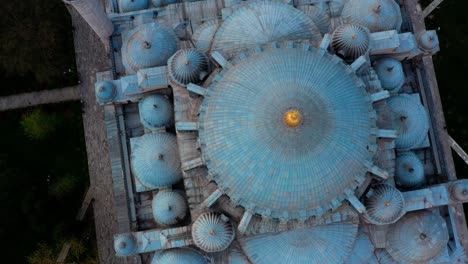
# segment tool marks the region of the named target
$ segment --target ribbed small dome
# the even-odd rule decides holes
[[[374,253],[374,246],[371,242],[368,236],[363,230],[361,227],[358,231],[358,234],[352,251],[350,256],[349,256],[345,262],[345,264],[365,264],[372,263],[371,260],[375,258]]]
[[[464,202],[468,201],[468,182],[465,180],[460,180],[451,184],[449,188],[452,199],[456,200],[458,202]]]
[[[212,41],[219,26],[218,20],[208,20],[210,21],[206,21],[199,26],[194,32],[192,36],[192,39],[194,43],[196,48],[200,51],[204,53],[206,53],[210,50],[212,43]]]
[[[115,236],[114,239],[114,249],[117,255],[120,256],[130,256],[136,254],[137,248],[137,241],[135,237],[130,233],[126,233],[124,234],[120,234]]]
[[[175,191],[159,191],[152,201],[152,206],[153,216],[155,220],[158,224],[165,225],[173,225],[184,219],[187,209],[187,204],[185,198],[179,193]]]
[[[345,4],[342,12],[342,16],[348,23],[355,24],[367,27],[372,32],[377,32],[391,30],[399,30],[402,23],[402,17],[399,5],[393,0],[348,0]]]
[[[179,158],[176,136],[168,133],[152,133],[150,134],[146,134],[138,138],[132,138],[132,146],[131,161],[134,174],[141,184],[150,189],[156,189],[173,185],[182,179],[181,166]]]
[[[403,216],[405,212],[404,208],[405,204],[404,198],[402,194],[399,190],[392,186],[387,184],[380,184],[373,186],[371,190],[367,196],[365,200],[365,204],[366,210],[364,217],[370,222],[374,224],[381,225],[390,224],[395,222]]]
[[[364,54],[368,51],[369,47],[370,35],[369,31],[365,28],[361,26],[353,25],[344,25],[339,27],[333,32],[332,39],[332,48],[338,53],[340,53],[347,59],[353,60]]]
[[[404,188],[412,188],[421,186],[425,183],[425,179],[424,166],[421,160],[417,156],[417,155],[412,152],[403,153],[398,155],[396,159],[396,163],[395,180],[396,184]]]
[[[148,129],[152,130],[157,129],[163,127],[168,127],[173,125],[174,119],[174,112],[172,104],[166,96],[160,95],[149,95],[142,99],[139,103],[140,120],[144,126]]]
[[[189,83],[195,83],[200,81],[202,75],[206,74],[208,67],[208,60],[206,56],[198,50],[192,49],[178,50],[168,61],[169,76],[170,76],[172,81],[182,86],[185,86]]]
[[[425,51],[433,51],[439,44],[439,42],[437,34],[436,35],[435,31],[427,31],[425,30],[419,34],[418,37],[418,43],[420,48]]]
[[[233,240],[235,236],[235,232],[233,227],[229,220],[216,213],[209,212],[211,213],[205,213],[199,216],[192,226],[192,236],[195,243],[199,248],[207,252],[218,252],[226,249],[230,245]]]
[[[429,127],[429,122],[428,115],[423,105],[412,98],[407,94],[402,94],[400,95],[394,96],[387,99],[387,103],[394,115],[398,136],[395,141],[397,149],[402,150],[416,148],[425,140]]]
[[[187,248],[176,248],[174,249],[170,249],[157,252],[154,256],[152,260],[151,264],[209,264],[206,258],[199,253],[191,249]]]
[[[114,98],[116,94],[116,90],[114,85],[112,82],[106,81],[100,81],[95,84],[95,91],[98,101],[102,103],[109,102]]]
[[[395,224],[391,226],[387,234],[386,248],[390,255],[398,262],[411,263],[425,263],[435,257],[439,256],[446,247],[449,239],[448,231],[445,220],[441,216],[431,212],[422,210],[424,211],[417,211],[406,214],[402,219]]]
[[[149,7],[149,0],[119,0],[119,6],[120,10],[122,13],[146,9]]]
[[[310,17],[322,34],[324,34],[328,33],[330,24],[330,17],[324,12],[317,7],[316,6],[304,5],[299,5],[301,6],[296,7],[304,12],[304,13]]]
[[[376,61],[374,65],[375,70],[381,83],[382,87],[392,92],[398,92],[403,85],[405,81],[405,77],[402,66],[401,62],[395,59],[391,58],[384,58]]]
[[[122,46],[122,61],[126,71],[130,74],[134,74],[140,69],[165,65],[167,61],[177,50],[177,38],[172,29],[158,23],[147,23],[139,26],[124,35],[124,42]]]

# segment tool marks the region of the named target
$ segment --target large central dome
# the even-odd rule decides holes
[[[345,198],[345,191],[352,190],[361,184],[364,179],[372,154],[369,147],[375,144],[373,109],[362,83],[340,59],[321,50],[299,47],[278,48],[273,47],[244,56],[228,70],[222,72],[216,83],[210,87],[202,106],[200,116],[200,140],[203,158],[210,172],[220,188],[233,200],[256,213],[266,216],[291,219],[323,214],[329,209],[338,207]]]

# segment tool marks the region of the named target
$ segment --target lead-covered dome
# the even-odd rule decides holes
[[[208,66],[208,58],[201,52],[195,49],[184,49],[176,52],[168,61],[168,65],[169,75],[172,81],[181,86],[185,86],[190,83],[194,83],[198,82],[207,74]]]
[[[201,214],[197,219],[192,225],[192,238],[195,244],[201,249],[206,252],[217,252],[225,250],[232,242],[235,236],[235,231],[233,226],[228,218],[219,214],[213,212]]]
[[[112,82],[108,81],[100,81],[95,84],[95,93],[97,98],[100,103],[104,103],[112,101],[116,95],[116,90],[115,86]]]
[[[438,37],[435,31],[431,30],[432,31],[427,31],[425,30],[418,34],[418,44],[421,49],[429,52],[433,51],[438,47],[439,43]]]
[[[396,163],[395,180],[396,184],[404,188],[413,188],[421,186],[425,183],[425,177],[424,166],[421,160],[417,156],[417,155],[412,152],[404,152],[406,153],[399,154],[396,159]]]
[[[149,0],[119,0],[119,6],[120,10],[122,13],[127,12],[136,11],[144,9],[147,9],[149,6]]]
[[[301,5],[297,7],[297,8],[301,10],[307,15],[309,16],[320,31],[321,34],[325,34],[328,33],[330,25],[330,18],[327,13],[326,13],[317,7],[316,6],[306,5]]]
[[[364,203],[366,208],[366,211],[363,216],[368,221],[373,224],[380,225],[384,225],[394,223],[399,219],[405,214],[405,203],[403,195],[399,190],[392,186],[387,184],[378,184],[373,186],[367,195]]]
[[[417,148],[426,138],[429,128],[429,117],[423,105],[416,99],[407,94],[400,94],[402,95],[393,96],[387,99],[387,104],[393,113],[398,136],[395,141],[396,148],[402,150]]]
[[[390,255],[398,262],[411,263],[424,263],[438,256],[446,248],[449,238],[448,231],[445,220],[441,216],[428,211],[416,211],[407,214],[395,224],[391,226],[387,234],[387,239],[386,248]]]
[[[187,204],[185,198],[179,193],[175,191],[159,191],[155,196],[152,201],[152,208],[153,216],[155,220],[158,224],[165,225],[172,225],[176,224],[185,218],[186,213],[187,209]]]
[[[374,246],[370,240],[368,236],[363,230],[362,228],[359,228],[357,237],[350,255],[346,260],[345,264],[370,264],[375,259],[374,250]],[[377,263],[379,262],[374,262]]]
[[[234,201],[263,216],[287,219],[294,219],[323,214],[329,209],[335,208],[344,200],[346,191],[353,190],[362,183],[373,155],[369,150],[377,142],[371,131],[375,128],[374,111],[361,81],[339,58],[315,49],[290,43],[280,47],[274,45],[240,60],[222,74],[208,90],[200,110],[199,135],[202,155],[210,174],[222,190]]]
[[[210,264],[205,257],[199,253],[191,249],[187,248],[176,248],[174,249],[170,249],[157,252],[153,257],[151,264],[206,264]]]
[[[204,53],[206,53],[210,50],[212,43],[212,41],[217,30],[218,30],[219,24],[218,20],[209,20],[204,22],[193,32],[192,39],[196,48],[200,51]]]
[[[356,25],[343,25],[334,30],[332,37],[332,48],[338,53],[343,55],[345,59],[354,60],[360,56],[365,54],[369,49],[370,34],[368,30],[364,27]]]
[[[124,34],[122,48],[122,62],[128,74],[135,74],[140,69],[165,65],[167,61],[177,50],[177,38],[172,29],[158,23],[146,23],[148,24],[143,24]]]
[[[451,183],[449,188],[452,199],[453,199],[458,202],[464,202],[468,201],[468,181],[466,180],[458,180],[458,181]]]
[[[391,30],[399,30],[402,23],[402,17],[399,5],[393,0],[348,0],[344,5],[342,16],[348,23],[355,24],[367,27],[372,32],[377,32]]]
[[[162,132],[160,133],[154,133],[146,134],[140,137],[135,138],[131,138],[131,146],[132,150],[131,157],[132,168],[135,176],[144,187],[151,189],[156,189],[173,185],[182,179],[181,165],[178,153],[177,141],[175,136],[171,134]]]
[[[139,103],[140,121],[147,129],[152,130],[159,129],[159,128],[172,126],[174,121],[174,112],[172,104],[167,96],[161,95],[150,95],[143,98]]]
[[[405,81],[405,77],[402,66],[401,62],[395,59],[391,58],[383,58],[376,61],[374,65],[375,70],[381,83],[382,87],[392,92],[398,92],[403,85]]]
[[[257,1],[246,4],[240,7],[236,10],[222,23],[215,36],[212,49],[215,50],[227,51],[253,47],[274,41],[291,40],[307,40],[318,41],[322,39],[320,32],[310,17],[290,5],[282,3],[266,1]]]
[[[130,256],[136,254],[137,248],[137,241],[135,237],[130,233],[126,233],[124,234],[120,234],[115,236],[114,239],[114,249],[117,255],[120,256]]]

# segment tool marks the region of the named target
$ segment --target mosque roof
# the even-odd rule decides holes
[[[139,103],[139,107],[140,119],[141,123],[148,129],[152,130],[157,129],[163,127],[168,127],[173,124],[174,114],[173,108],[172,104],[166,96],[162,95],[148,95],[142,99]]]
[[[149,7],[149,0],[119,0],[119,7],[121,12],[128,12],[141,10],[146,9]]]
[[[110,102],[116,95],[116,89],[113,83],[108,81],[100,81],[95,84],[95,90],[96,96],[99,102],[103,103]]]
[[[425,177],[424,166],[421,161],[417,156],[417,155],[412,152],[404,152],[406,153],[399,154],[396,159],[396,163],[395,180],[396,184],[404,188],[411,188],[420,186],[425,183]]]
[[[166,65],[167,61],[177,50],[177,38],[172,29],[158,23],[147,23],[136,27],[130,31],[123,34],[122,55],[122,62],[128,74],[135,74],[140,69]]]
[[[367,196],[365,200],[365,204],[366,210],[364,217],[370,222],[374,224],[381,225],[389,224],[394,223],[399,219],[405,214],[405,209],[404,211],[405,203],[404,198],[401,192],[393,186],[388,184],[377,184],[371,188],[371,190]]]
[[[209,252],[217,252],[225,250],[229,246],[233,240],[235,236],[235,231],[230,221],[227,217],[224,217],[217,213],[211,212],[201,214],[192,225],[192,237],[194,242],[198,247],[204,251]]]
[[[354,25],[343,25],[334,30],[332,37],[332,46],[335,51],[342,54],[347,59],[353,60],[366,53],[369,49],[370,34],[368,30],[362,26]]]
[[[169,75],[172,81],[181,86],[185,86],[189,83],[194,83],[198,82],[202,79],[203,75],[206,75],[208,68],[208,59],[205,54],[195,49],[184,49],[176,52],[168,61]]]
[[[345,262],[345,264],[371,263],[373,263],[371,261],[375,259],[374,250],[374,246],[370,240],[368,236],[363,230],[364,229],[360,228],[359,227],[357,237],[350,255]]]
[[[401,62],[395,59],[391,58],[383,58],[376,61],[374,65],[374,68],[377,74],[383,88],[393,92],[398,92],[403,85],[405,81],[405,77],[402,66]]]
[[[242,6],[237,9],[222,23],[215,35],[212,49],[226,51],[252,47],[268,43],[273,41],[292,40],[306,40],[319,41],[322,37],[319,30],[310,17],[303,12],[287,4],[277,2],[263,1],[256,1]]]
[[[323,11],[319,8],[315,6],[307,5],[301,5],[297,7],[297,8],[301,10],[312,19],[312,20],[319,30],[321,34],[325,34],[328,33],[330,24],[330,18],[327,13]]]
[[[228,264],[250,264],[250,262],[248,261],[246,256],[242,253],[238,251],[231,251],[228,256]]]
[[[262,52],[255,52],[221,73],[221,77],[209,88],[200,110],[199,135],[202,155],[211,175],[222,190],[234,201],[260,215],[288,219],[294,219],[323,214],[326,210],[338,207],[345,198],[345,193],[353,190],[363,182],[367,170],[365,165],[371,162],[373,154],[367,148],[376,144],[372,131],[375,127],[374,111],[360,79],[339,58],[314,48],[308,49],[304,46],[286,44],[282,47],[275,45],[265,47]]]
[[[124,234],[120,234],[115,236],[114,241],[114,248],[117,255],[122,256],[130,256],[136,253],[137,249],[137,241],[135,237],[130,233],[126,233]]]
[[[413,263],[426,263],[431,259],[437,257],[446,248],[449,238],[447,226],[445,220],[439,215],[431,212],[422,210],[408,213],[396,223],[391,226],[387,234],[387,244],[386,248],[390,255],[398,262]]]
[[[207,264],[209,263],[205,257],[199,253],[191,249],[187,248],[176,248],[174,249],[170,249],[157,252],[154,256],[152,260],[151,264],[176,264],[174,263],[181,264]]]
[[[402,23],[402,17],[399,5],[393,0],[348,0],[345,4],[341,16],[351,24],[355,24],[367,27],[372,32],[377,32],[391,30],[399,30]]]
[[[429,51],[433,51],[439,44],[438,36],[437,36],[436,32],[432,30],[430,31],[423,30],[418,36],[418,42],[419,46],[422,50]]]
[[[154,133],[146,134],[140,137],[131,138],[131,163],[135,177],[140,181],[143,186],[150,189],[156,189],[173,185],[182,179],[181,165],[178,152],[176,137],[172,134],[160,132],[161,133]]]
[[[332,264],[343,263],[349,256],[353,247],[357,234],[358,224],[350,222],[339,222],[330,224],[286,231],[280,233],[266,234],[241,239],[240,243],[245,253],[252,262],[258,264],[265,264],[278,263],[287,264],[310,263]]]
[[[175,191],[159,191],[155,196],[152,201],[152,208],[153,216],[156,222],[162,225],[173,225],[184,219],[187,209],[187,203],[184,197],[179,193]]]
[[[219,23],[218,20],[209,20],[204,22],[193,32],[192,39],[197,49],[198,50],[204,53],[207,53],[210,49],[212,44],[212,40],[216,32],[219,27]]]

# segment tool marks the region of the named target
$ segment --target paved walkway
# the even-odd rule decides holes
[[[4,111],[13,109],[24,108],[32,106],[75,100],[79,100],[81,98],[80,93],[80,86],[74,86],[70,87],[62,88],[59,89],[45,90],[37,92],[25,93],[15,95],[0,97],[0,111]]]

